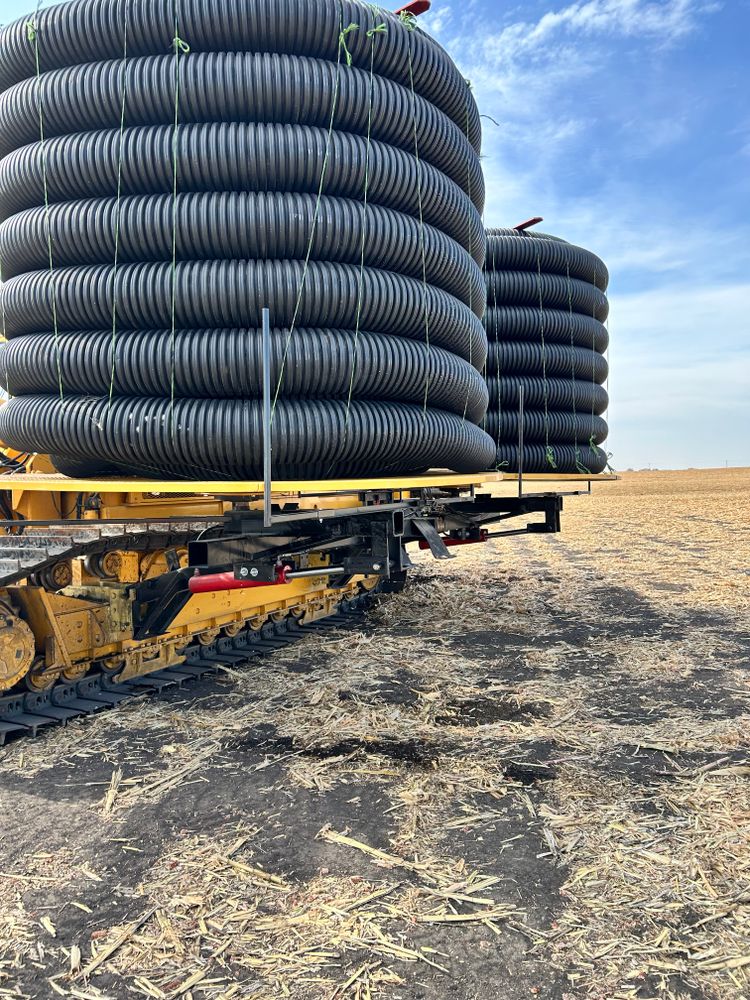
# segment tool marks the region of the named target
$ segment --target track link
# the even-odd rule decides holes
[[[46,727],[65,724],[75,718],[91,715],[144,695],[157,694],[166,688],[189,684],[207,675],[220,672],[223,667],[242,668],[256,658],[268,656],[310,635],[330,630],[351,628],[361,623],[379,588],[346,602],[347,607],[328,617],[307,625],[300,624],[288,619],[278,622],[268,622],[258,631],[244,629],[232,637],[220,637],[210,645],[194,644],[186,648],[184,664],[143,675],[118,684],[107,674],[99,672],[90,673],[80,680],[68,683],[56,683],[49,691],[21,693],[0,698],[0,747],[9,739],[33,736]]]
[[[12,534],[0,535],[0,586],[9,586],[52,567],[58,562],[114,550],[142,551],[185,546],[206,524],[196,524],[189,521],[179,524],[155,521],[86,528],[49,528],[43,532],[32,530]],[[25,526],[19,521],[20,530]]]

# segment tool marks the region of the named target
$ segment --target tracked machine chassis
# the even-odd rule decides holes
[[[377,594],[402,590],[412,564],[407,549],[412,542],[440,559],[453,558],[455,546],[485,542],[496,535],[559,531],[562,496],[553,492],[502,497],[478,491],[500,475],[412,477],[406,480],[274,484],[272,517],[264,516],[259,484],[182,484],[121,481],[78,481],[32,474],[7,476],[0,544],[0,741],[112,706],[139,693],[189,681],[224,666],[240,666],[321,629],[355,623]],[[490,534],[489,524],[530,515],[543,515],[523,526]]]

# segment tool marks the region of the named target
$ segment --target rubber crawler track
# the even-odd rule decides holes
[[[68,683],[59,680],[49,691],[39,693],[21,692],[0,697],[0,747],[9,738],[36,736],[39,731],[51,725],[64,725],[73,718],[91,715],[108,708],[113,708],[140,696],[157,693],[166,688],[185,685],[221,670],[221,666],[244,667],[258,657],[267,656],[310,635],[334,628],[350,628],[360,625],[364,612],[370,607],[379,588],[345,601],[337,613],[308,625],[302,625],[290,619],[266,623],[258,632],[247,628],[231,638],[220,638],[210,645],[193,644],[186,650],[184,664],[118,684],[109,676],[95,670],[81,680]]]

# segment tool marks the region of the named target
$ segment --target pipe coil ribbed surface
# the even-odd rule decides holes
[[[304,259],[311,230],[313,234],[311,255],[315,261],[360,264],[363,205],[352,200],[299,194],[226,192],[206,194],[139,196],[116,199],[94,199],[26,210],[11,217],[0,228],[0,256],[10,264],[3,271],[4,280],[26,271],[41,270],[48,266],[48,232],[53,239],[55,266],[113,262],[117,245],[119,263],[172,259],[174,234],[180,260]],[[369,237],[363,258],[366,267],[392,271],[425,281],[448,292],[483,316],[484,279],[480,268],[454,240],[432,226],[422,225],[410,216],[368,204],[364,221]]]
[[[609,373],[605,353],[610,339],[605,324],[609,310],[606,294],[609,276],[605,265],[594,253],[547,234],[511,229],[487,230],[486,282],[487,306],[484,322],[489,341],[487,367],[489,407],[484,427],[497,443],[496,466],[511,471],[519,470],[519,404],[522,389],[524,402],[522,470],[529,473],[601,473],[607,465],[607,454],[600,446],[606,439],[609,429],[602,415],[608,408],[608,395],[603,385]]]
[[[346,44],[353,66],[367,70],[372,54],[375,73],[408,87],[411,75],[416,92],[436,105],[462,127],[478,150],[481,132],[478,111],[459,71],[435,40],[425,34],[411,31],[407,24],[375,7],[352,0],[252,0],[179,0],[149,0],[149,4],[124,4],[119,0],[77,0],[40,11],[34,18],[39,36],[45,40],[39,51],[42,72],[122,57],[127,25],[128,50],[134,57],[169,52],[175,35],[175,12],[184,38],[199,52],[274,52],[337,61],[340,31],[355,23],[360,27],[346,36]],[[0,92],[35,75],[35,51],[28,43],[26,17],[11,24],[0,34]],[[385,22],[389,43],[371,48],[368,32]]]
[[[490,466],[496,446],[482,428],[489,392],[481,375],[486,361],[483,205],[479,115],[469,87],[443,49],[415,25],[356,0],[152,0],[147,4],[124,4],[119,0],[70,0],[12,24],[0,30],[0,293],[6,345],[0,361],[1,378],[14,398],[0,410],[0,439],[25,450],[51,453],[64,469],[122,469],[142,474],[255,478],[261,474],[261,313],[267,305],[272,319],[271,370],[278,397],[273,416],[274,475],[295,477],[413,471],[433,466],[472,471]]]
[[[371,140],[369,147],[365,136],[333,132],[328,142],[328,130],[301,125],[222,122],[180,126],[175,138],[173,126],[127,127],[121,132],[117,129],[69,135],[32,142],[0,160],[0,214],[4,217],[44,204],[44,184],[52,203],[113,196],[120,182],[122,195],[159,193],[172,195],[175,163],[181,193],[236,191],[256,192],[277,191],[316,194],[322,181],[322,193],[361,201],[367,176],[368,204],[394,209],[419,220],[421,206],[423,222],[437,227],[468,249],[480,267],[484,262],[486,241],[481,216],[464,190],[422,159],[409,152]]]
[[[122,466],[144,470],[148,474],[173,476],[175,465],[186,478],[195,476],[255,478],[262,467],[262,404],[259,400],[195,399],[121,398],[75,397],[33,396],[14,397],[6,406],[12,408],[16,439],[26,452],[40,446],[43,451],[77,462],[103,461],[106,468]],[[373,468],[396,474],[430,466],[433,461],[436,440],[440,444],[441,458],[449,468],[476,470],[486,454],[485,433],[456,414],[409,404],[353,400],[350,406],[339,400],[294,399],[278,402],[272,429],[273,451],[284,454],[283,476],[325,478],[342,469],[349,475],[370,475]]]
[[[17,338],[0,347],[0,378],[14,395],[57,392],[59,375],[72,394],[107,395],[114,372],[113,393],[119,396],[171,396],[173,372],[176,396],[188,398],[258,398],[262,375],[262,342],[260,329],[200,330],[168,330],[128,331],[113,338],[109,330],[41,334]],[[346,398],[353,374],[353,396],[363,399],[419,400],[427,383],[432,406],[465,416],[474,423],[481,421],[488,405],[488,384],[472,365],[448,351],[384,334],[361,331],[356,340],[348,330],[296,329],[290,338],[285,330],[271,330],[271,382],[278,380],[285,354],[285,387],[291,397]],[[58,372],[58,347],[61,368]]]

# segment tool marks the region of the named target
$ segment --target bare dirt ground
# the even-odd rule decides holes
[[[404,594],[384,599],[361,630],[310,639],[253,667],[77,723],[0,750],[0,996],[103,998],[425,998],[739,1000],[750,996],[750,697],[750,470],[634,474],[567,503],[562,536],[501,539],[439,566],[424,558]]]

